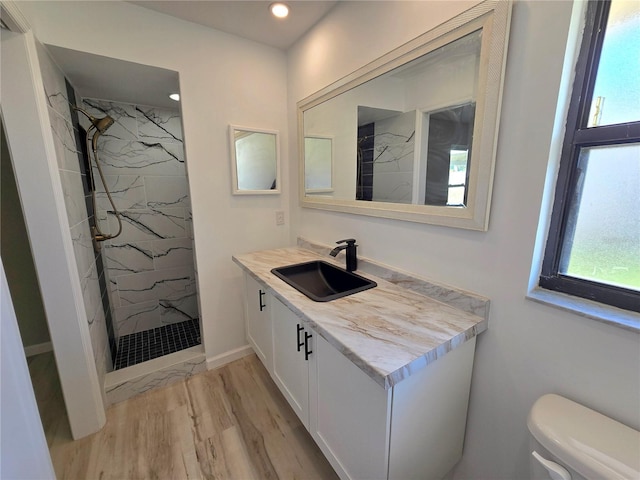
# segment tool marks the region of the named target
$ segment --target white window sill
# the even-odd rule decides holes
[[[637,333],[640,333],[640,314],[626,310],[620,309],[577,297],[536,287],[527,294],[526,298],[547,305],[595,320],[600,322],[605,323]]]

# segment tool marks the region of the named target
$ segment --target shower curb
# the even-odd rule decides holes
[[[206,358],[203,347],[200,345],[129,367],[106,373],[104,387],[108,405],[112,405],[149,391],[164,387],[183,380],[196,374],[207,370]]]

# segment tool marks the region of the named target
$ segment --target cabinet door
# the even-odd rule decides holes
[[[387,479],[391,401],[391,390],[386,391],[323,338],[317,335],[314,339],[314,353],[310,376],[310,433],[341,479]]]
[[[246,311],[246,331],[247,339],[253,348],[257,355],[270,373],[272,370],[272,343],[271,320],[269,312],[269,304],[272,300],[272,297],[266,293],[266,288],[259,283],[249,275],[245,273]]]
[[[444,477],[462,457],[476,339],[475,336],[394,386],[389,469],[389,479],[427,479]]]
[[[305,358],[305,348],[309,353],[312,349],[310,331],[302,327],[302,323],[298,317],[277,299],[273,297],[272,308],[273,336],[273,379],[291,406],[307,429],[309,428],[309,373],[308,362]]]

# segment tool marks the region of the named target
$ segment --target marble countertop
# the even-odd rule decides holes
[[[271,273],[272,268],[320,259],[344,268],[343,263],[305,248],[292,247],[234,255],[233,260],[254,278],[268,287],[269,291],[291,309],[304,323],[312,328],[386,390],[488,328],[486,315],[479,315],[453,306],[359,269],[356,273],[373,280],[379,285],[375,288],[328,302],[316,302],[310,299]]]

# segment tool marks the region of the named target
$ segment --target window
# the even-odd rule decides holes
[[[456,146],[450,150],[449,161],[448,195],[447,206],[464,206],[466,203],[466,186],[468,182],[468,165],[469,151],[468,147]]]
[[[640,312],[640,2],[612,1],[589,1],[582,45],[576,68],[576,75],[567,121],[549,234],[539,283],[541,287],[593,300],[628,310]]]

